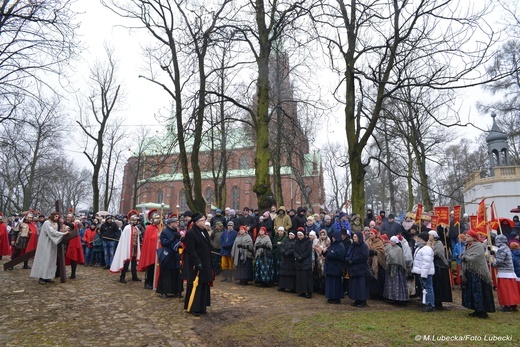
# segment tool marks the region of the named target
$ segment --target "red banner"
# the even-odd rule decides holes
[[[475,230],[473,231],[478,231],[478,226],[477,228],[478,223],[477,220],[477,216],[475,215],[471,215],[470,218],[470,229]]]
[[[491,216],[490,222],[493,222],[498,220],[497,216],[495,216],[495,208],[494,201],[493,201],[490,206],[490,210]]]
[[[453,209],[454,213],[454,225],[460,225],[461,217],[461,207],[462,206],[458,205],[453,207],[455,208]]]
[[[439,220],[440,220],[439,216],[435,215],[432,215],[431,218],[431,223],[430,228],[433,230],[437,230],[437,226],[439,225]]]
[[[487,230],[486,226],[488,221],[487,218],[487,210],[485,202],[485,198],[479,203],[477,211],[477,227],[476,231],[487,232]]]
[[[418,204],[417,207],[415,219],[415,222],[420,222],[422,215],[423,210],[423,206],[422,204]]]
[[[448,227],[450,223],[449,218],[450,217],[449,212],[449,207],[445,206],[437,206],[439,207],[434,207],[434,212],[435,216],[438,216],[438,224],[441,225]]]

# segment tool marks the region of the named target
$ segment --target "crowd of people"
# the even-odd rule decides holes
[[[360,308],[367,306],[367,300],[382,300],[401,306],[416,297],[422,300],[424,313],[445,308],[442,303],[453,302],[452,289],[458,285],[462,290],[462,305],[474,311],[469,316],[485,318],[495,310],[494,292],[496,292],[501,312],[515,312],[520,301],[520,242],[518,234],[520,223],[515,215],[516,227],[508,230],[492,230],[489,234],[472,231],[466,214],[460,223],[455,223],[453,215],[449,226],[440,226],[432,231],[428,220],[415,221],[409,215],[402,222],[381,210],[377,216],[369,209],[364,217],[339,211],[334,214],[312,213],[302,206],[295,210],[275,206],[263,213],[246,207],[239,213],[232,209],[216,210],[206,216],[188,211],[179,216],[172,214],[165,216],[156,208],[143,215],[134,210],[119,216],[75,216],[71,211],[63,219],[59,213],[52,213],[48,218],[33,211],[11,216],[7,221],[0,215],[0,256],[10,255],[14,259],[35,250],[31,274],[43,285],[50,283],[63,271],[56,260],[57,245],[68,235],[65,255],[66,265],[71,266],[70,279],[75,279],[78,264],[106,269],[119,275],[119,283],[127,283],[126,274],[130,269],[132,281],[144,282],[144,288],[154,290],[163,298],[182,297],[186,281],[185,310],[196,315],[204,314],[211,301],[210,288],[218,275],[221,282],[236,282],[241,285],[255,284],[262,287],[277,287],[278,291],[291,293],[309,299],[316,293],[323,294],[329,304],[339,304],[346,295],[352,300],[351,305]],[[26,259],[22,268],[31,269]],[[143,281],[138,272],[145,272]]]

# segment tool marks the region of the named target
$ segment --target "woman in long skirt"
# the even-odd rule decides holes
[[[299,296],[309,299],[312,297],[313,287],[312,264],[312,241],[307,237],[305,237],[302,230],[298,230],[294,250],[294,256],[296,261],[295,266],[295,289]]]
[[[487,312],[495,312],[491,274],[487,265],[483,244],[479,241],[477,233],[473,230],[466,231],[466,250],[462,258],[462,305],[467,308],[475,310],[468,315],[472,317],[488,318]]]
[[[239,285],[247,285],[249,281],[253,280],[254,276],[253,271],[253,250],[254,248],[252,239],[250,235],[248,234],[245,226],[241,226],[238,234],[233,245],[231,253],[234,263],[235,270],[234,275],[235,279],[239,280]]]
[[[335,304],[339,304],[344,296],[343,283],[342,285],[343,272],[345,261],[344,262],[345,254],[345,247],[342,241],[340,231],[334,231],[332,238],[332,242],[330,246],[322,250],[322,253],[325,257],[324,271],[325,275],[325,294],[328,303]]]
[[[287,239],[283,242],[280,250],[281,258],[280,268],[279,275],[279,287],[278,291],[284,291],[288,290],[293,293],[295,292],[295,271],[296,273],[295,265],[294,248],[296,239],[294,232],[290,231]]]
[[[390,246],[386,253],[386,264],[387,266],[385,278],[385,284],[383,296],[387,299],[394,301],[395,304],[402,305],[406,303],[409,299],[409,295],[407,281],[407,276],[406,263],[404,257],[404,253],[399,238],[393,235],[390,239]]]
[[[432,278],[435,302],[435,309],[438,310],[443,308],[442,302],[452,302],[452,295],[451,282],[449,268],[449,264],[446,257],[446,249],[441,241],[440,242],[439,236],[435,230],[431,230],[428,232],[429,238],[429,242],[434,252],[434,259],[435,273]]]
[[[266,228],[260,227],[258,235],[254,245],[255,251],[255,282],[263,286],[268,286],[272,284],[273,278],[273,261],[272,244],[270,239],[266,232]]]
[[[280,226],[276,232],[276,234],[273,238],[272,242],[273,250],[273,282],[278,284],[279,280],[279,275],[281,260],[282,259],[281,255],[281,251],[282,245],[285,241],[287,237],[284,227]]]
[[[380,233],[375,229],[370,229],[370,238],[366,242],[369,249],[369,264],[370,274],[367,278],[370,296],[373,299],[380,299],[383,297],[385,278],[386,263],[385,252],[385,246],[383,241],[380,237]]]
[[[364,307],[369,296],[366,281],[366,277],[368,270],[368,265],[369,251],[368,247],[365,243],[361,231],[353,234],[352,244],[347,253],[346,258],[346,264],[349,277],[349,290],[348,294],[351,299],[355,301],[350,305],[358,307]]]
[[[158,283],[156,291],[162,298],[175,297],[181,296],[182,280],[179,278],[180,274],[180,257],[178,251],[181,236],[177,229],[177,218],[171,218],[167,220],[167,227],[160,233],[160,240],[162,247],[160,252],[159,263],[160,269]]]
[[[498,235],[495,240],[495,244],[498,248],[495,254],[495,260],[492,265],[494,267],[498,269],[497,278],[497,290],[498,301],[501,306],[500,312],[512,312],[520,303],[520,294],[516,275],[514,269],[511,250],[509,249],[507,237],[504,235]]]

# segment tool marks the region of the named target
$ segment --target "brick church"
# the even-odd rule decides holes
[[[317,212],[323,207],[325,196],[321,157],[319,151],[309,151],[309,138],[301,125],[297,110],[297,104],[293,96],[293,88],[289,78],[289,68],[288,59],[284,53],[273,54],[270,74],[272,107],[271,105],[270,138],[271,161],[270,172],[271,178],[276,171],[280,173],[281,189],[273,184],[272,188],[273,192],[279,191],[287,209],[305,206]],[[254,165],[255,145],[252,130],[243,125],[237,126],[230,124],[225,129],[225,142],[222,127],[211,127],[205,133],[200,151],[199,162],[202,172],[202,184],[207,213],[217,208],[223,209],[227,206],[240,212],[244,207],[257,208],[256,194],[252,191],[255,180],[255,170]],[[165,145],[173,142],[169,138],[176,132],[171,130],[163,137],[146,139],[143,144],[127,162],[124,169],[120,210],[123,214],[139,205],[155,203],[169,205],[164,211],[180,213],[188,209],[182,181],[182,175],[178,158],[179,152],[175,146]],[[222,143],[225,144],[226,199],[225,206],[216,206],[215,193],[215,177],[222,174]]]

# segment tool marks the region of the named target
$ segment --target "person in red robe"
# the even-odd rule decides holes
[[[65,264],[71,266],[71,274],[70,279],[76,279],[76,274],[77,264],[84,264],[85,261],[83,251],[79,234],[79,223],[74,221],[74,215],[70,212],[66,217],[64,224],[68,226],[71,233],[77,235],[69,240],[65,257]]]
[[[148,213],[148,217],[149,223],[145,230],[139,262],[138,271],[146,271],[145,274],[144,289],[153,289],[154,276],[157,259],[157,249],[160,248],[159,240],[159,236],[162,230],[159,226],[161,223],[161,217],[158,209],[151,209]]]
[[[8,237],[7,225],[4,221],[4,217],[3,213],[0,212],[0,260],[1,260],[3,256],[12,254],[11,253],[10,248],[9,235]]]
[[[27,217],[27,221],[26,222],[29,228],[29,239],[25,252],[28,253],[32,251],[36,250],[37,245],[38,241],[38,232],[37,227],[34,221],[34,216],[32,211]]]

